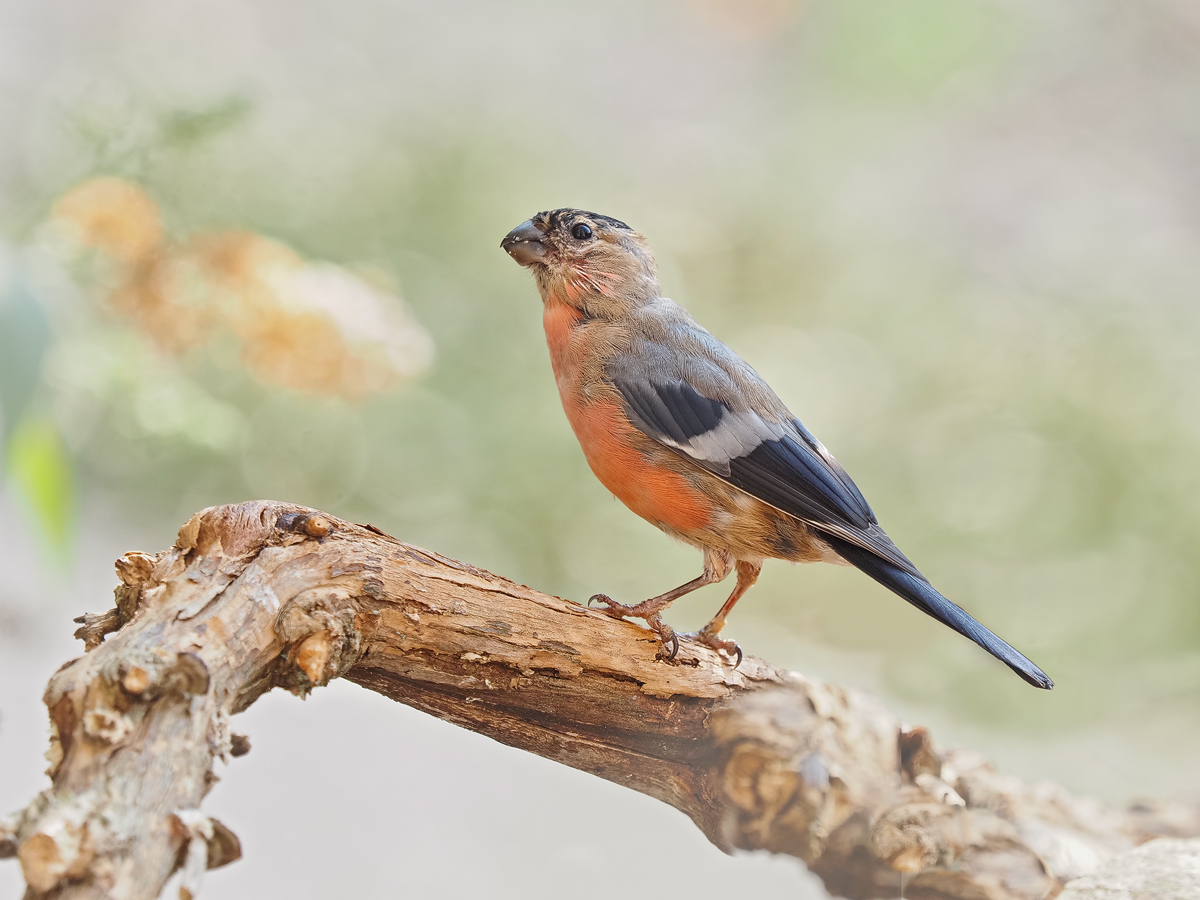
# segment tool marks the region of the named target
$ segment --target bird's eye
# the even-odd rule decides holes
[[[590,239],[593,235],[593,231],[587,224],[579,223],[572,228],[572,236],[577,240],[583,241]]]

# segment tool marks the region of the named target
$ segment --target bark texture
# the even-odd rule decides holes
[[[174,546],[155,556],[132,552],[119,560],[115,610],[78,619],[87,652],[55,673],[44,694],[55,735],[48,756],[53,785],[0,829],[0,856],[18,856],[31,897],[154,899],[174,872],[183,870],[181,897],[194,896],[204,872],[241,855],[235,835],[198,809],[211,783],[213,760],[248,751],[248,740],[230,731],[230,718],[277,685],[301,695],[340,676],[466,728],[651,795],[683,811],[721,849],[763,849],[802,858],[833,893],[853,898],[896,897],[903,872],[909,900],[1040,900],[1151,836],[1200,834],[1200,807],[1167,803],[1115,811],[1049,786],[1029,786],[965,752],[938,752],[925,729],[902,730],[897,718],[870,698],[747,658],[735,671],[704,648],[684,642],[674,666],[656,659],[656,638],[645,629],[395,540],[375,529],[292,505],[263,501],[202,510],[184,526]]]

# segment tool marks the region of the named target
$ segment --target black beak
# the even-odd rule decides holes
[[[527,220],[508,233],[501,243],[501,247],[520,265],[527,266],[541,261],[545,254],[546,250],[543,240],[545,236],[543,231],[536,226],[531,220]]]

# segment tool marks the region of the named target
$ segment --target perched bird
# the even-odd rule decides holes
[[[1041,669],[939,593],[887,536],[864,497],[845,470],[744,360],[698,325],[680,305],[662,296],[654,258],[643,237],[621,221],[576,208],[542,212],[511,230],[500,245],[516,262],[532,271],[543,301],[543,325],[564,410],[594,474],[628,508],[669,534],[704,551],[704,573],[685,584],[634,605],[623,605],[600,593],[592,598],[614,616],[643,618],[661,640],[660,658],[672,660],[679,649],[678,635],[661,619],[661,612],[678,597],[737,572],[736,587],[711,621],[691,638],[741,663],[741,648],[719,635],[733,606],[756,581],[765,558],[801,562],[824,561],[855,566],[920,609],[980,645],[1037,688],[1052,689],[1053,682]]]

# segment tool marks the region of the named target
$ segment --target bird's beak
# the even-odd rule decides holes
[[[523,266],[529,266],[542,260],[546,252],[546,248],[543,242],[545,235],[531,220],[527,220],[509,232],[503,240],[501,246],[517,263]]]

